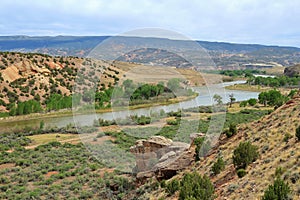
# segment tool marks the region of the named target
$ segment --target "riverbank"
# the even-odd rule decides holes
[[[282,93],[286,95],[287,94],[293,89],[291,88],[287,88],[277,87],[279,88],[268,87],[257,85],[241,84],[238,84],[234,85],[226,86],[225,89],[232,90],[248,91],[253,92],[263,92],[268,91],[274,89],[278,90]]]
[[[66,117],[74,115],[74,114],[78,115],[82,115],[86,114],[91,113],[92,109],[86,109],[79,111],[74,112],[70,109],[63,109],[63,110],[47,112],[48,113],[34,113],[26,115],[14,116],[4,117],[0,118],[0,127],[2,127],[4,123],[20,122],[21,121],[40,120],[38,121],[46,120],[49,118],[53,118]],[[190,100],[195,98],[200,94],[196,93],[190,96],[183,96],[167,100],[168,101],[161,102],[149,103],[145,104],[133,105],[126,108],[127,107],[115,107],[111,108],[99,109],[95,110],[96,113],[106,113],[116,111],[122,111],[127,109],[132,110],[143,108],[147,108],[155,106],[161,106],[173,104]]]
[[[241,90],[245,91],[258,92],[262,92],[267,91],[273,89],[269,87],[264,87],[257,85],[241,84],[238,84],[234,85],[226,86],[225,89],[232,90]]]
[[[20,130],[31,127],[39,127],[43,120],[44,127],[64,127],[69,124],[78,123],[83,126],[88,126],[92,125],[95,118],[95,112],[97,117],[108,120],[115,118],[114,111],[117,111],[117,117],[121,118],[125,118],[131,115],[148,115],[150,109],[159,112],[163,110],[167,112],[177,111],[179,108],[183,109],[190,108],[194,107],[198,105],[207,106],[213,103],[209,92],[205,85],[200,87],[195,87],[193,90],[201,95],[195,94],[191,96],[187,96],[169,100],[169,101],[160,102],[156,102],[147,104],[136,105],[128,107],[118,108],[117,107],[98,110],[94,110],[92,106],[87,106],[90,108],[83,109],[80,111],[73,113],[71,109],[67,110],[59,111],[48,113],[40,113],[21,116],[5,118],[0,119],[0,128],[1,132],[8,132],[15,129]],[[250,98],[258,98],[258,92],[241,91],[237,90],[235,91],[229,90],[223,92],[224,103],[227,103],[229,101],[229,97],[224,95],[233,93],[237,101],[247,100]],[[213,85],[217,88],[223,87],[231,85],[244,83],[246,81],[236,81],[232,82],[221,83]],[[74,118],[74,113],[76,116],[76,118]]]

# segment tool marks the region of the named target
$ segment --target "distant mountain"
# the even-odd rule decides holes
[[[27,49],[31,50],[43,48],[92,48],[97,44],[108,38],[110,36],[57,36],[53,37],[49,36],[34,37],[26,36],[0,36],[0,50],[5,51],[3,50],[23,49]]]
[[[300,63],[300,48],[293,47],[270,46],[255,44],[239,44],[220,42],[197,41],[210,55],[217,66],[224,67],[238,67],[243,64],[260,62],[265,63],[272,62],[277,64],[286,66]],[[77,56],[82,57],[86,56],[99,44],[111,36],[57,36],[53,37],[47,36],[38,37],[20,36],[0,36],[0,51],[9,51],[32,52],[43,53],[52,55],[73,56]],[[154,44],[160,44],[164,43],[166,44],[170,41],[174,42],[174,40],[159,38],[129,37],[125,37],[117,36],[115,40],[120,42],[124,45],[128,45],[139,44],[143,42]],[[178,48],[185,49],[186,52],[190,52],[194,49],[189,49],[192,45],[193,41],[176,40],[175,42],[178,43]],[[135,61],[127,58],[127,61]],[[145,51],[143,51],[144,56],[145,58]],[[149,53],[153,52],[152,49]]]

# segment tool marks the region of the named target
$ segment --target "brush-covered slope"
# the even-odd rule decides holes
[[[212,162],[216,159],[218,155],[222,155],[226,163],[226,169],[217,176],[211,176],[216,187],[216,191],[218,195],[218,199],[260,199],[263,195],[264,191],[268,188],[268,185],[272,184],[275,177],[276,168],[282,167],[283,171],[282,178],[289,183],[292,189],[294,199],[300,199],[300,189],[299,185],[300,181],[300,144],[295,136],[296,129],[300,124],[300,92],[298,95],[284,105],[279,108],[269,115],[253,123],[241,126],[237,135],[232,138],[221,141],[222,144],[209,156],[197,165],[196,169],[201,173],[211,174]],[[246,169],[247,175],[239,179],[232,163],[232,158],[233,152],[242,141],[249,141],[258,147],[259,155],[259,159],[252,164]]]
[[[94,84],[97,84],[97,91],[102,91],[114,87],[118,82],[120,86],[124,80],[129,79],[139,83],[156,83],[160,81],[166,82],[173,78],[180,78],[184,77],[190,85],[204,85],[205,81],[200,73],[190,69],[174,69],[169,67],[147,66],[139,64],[117,61],[106,61],[87,58],[74,57],[50,56],[45,54],[27,53],[5,52],[0,52],[0,113],[10,111],[13,105],[33,99],[41,103],[45,107],[45,101],[50,98],[51,94],[60,94],[64,96],[68,96],[72,94],[74,84],[76,83],[76,91],[82,91],[83,93],[91,89]],[[207,74],[207,79],[213,80],[213,76]]]
[[[84,87],[94,82],[94,80],[99,80],[98,75],[102,76],[99,86],[105,89],[115,84],[115,82],[123,75],[122,71],[112,64],[107,62],[75,57],[55,57],[43,54],[27,53],[4,52],[0,52],[0,112],[8,111],[10,106],[11,105],[17,102],[22,102],[34,99],[42,103],[51,95],[55,93],[68,96],[72,93],[74,83],[77,77],[78,86],[80,82],[82,87]]]
[[[270,184],[273,184],[276,168],[281,168],[281,178],[290,185],[292,192],[292,199],[300,199],[300,143],[295,136],[296,128],[300,126],[300,91],[294,98],[268,115],[255,122],[249,124],[245,124],[240,126],[237,134],[228,139],[225,135],[221,136],[219,143],[209,154],[208,156],[202,159],[189,169],[174,177],[176,179],[181,179],[183,175],[190,171],[196,171],[202,174],[206,174],[211,180],[215,187],[216,199],[231,199],[244,200],[260,199]],[[232,160],[233,151],[238,147],[239,143],[244,141],[249,141],[258,147],[259,157],[255,162],[251,164],[246,168],[247,174],[241,178],[238,177]],[[212,172],[212,166],[219,156],[222,156],[225,162],[225,169],[219,174],[215,176]],[[157,199],[157,196],[168,199],[178,199],[178,192],[171,196],[165,195],[164,188],[151,193],[151,199]]]

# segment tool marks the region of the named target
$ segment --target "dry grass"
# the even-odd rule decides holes
[[[286,95],[293,89],[289,88],[282,88],[284,87],[276,88],[268,87],[257,85],[240,84],[236,85],[227,86],[224,88],[231,90],[241,90],[246,91],[259,92],[263,92],[268,91],[274,89],[278,90],[282,93]]]
[[[276,67],[269,68],[265,68],[264,71],[266,71],[268,74],[281,75],[285,72],[284,71],[285,67],[281,66],[274,66]]]
[[[30,136],[26,136],[33,141],[31,144],[32,145],[40,145],[55,141],[62,142],[68,141],[71,140],[75,142],[79,140],[80,140],[79,135],[77,134],[66,134],[55,133],[51,134],[41,134]]]
[[[213,74],[209,74],[201,73],[191,69],[180,69],[168,67],[152,66],[147,66],[139,64],[123,62],[118,61],[113,63],[119,71],[121,75],[123,80],[130,79],[134,81],[134,82],[138,82],[157,83],[161,81],[166,82],[173,78],[179,78],[184,80],[188,80],[192,86],[198,86],[205,85],[207,81],[212,84],[213,83],[217,83],[221,80],[221,76]]]
[[[30,145],[25,147],[27,149],[32,149],[40,145],[45,144],[56,141],[62,143],[67,143],[76,144],[82,142],[86,144],[95,144],[99,145],[108,140],[114,141],[116,139],[110,136],[104,136],[100,138],[97,138],[97,133],[81,134],[66,134],[56,133],[52,133],[50,134],[41,134],[30,136],[26,136],[29,138],[33,141]],[[102,128],[113,129],[110,127],[104,127]]]

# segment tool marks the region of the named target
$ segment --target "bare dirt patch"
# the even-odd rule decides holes
[[[48,172],[46,175],[45,173],[45,177],[52,177],[50,176],[60,173],[57,171],[52,171]]]
[[[99,173],[100,177],[104,177],[105,173],[113,173],[114,171],[114,169],[112,168],[102,168]]]
[[[15,167],[15,163],[4,163],[6,164],[1,164],[0,167],[0,169],[5,169]]]

